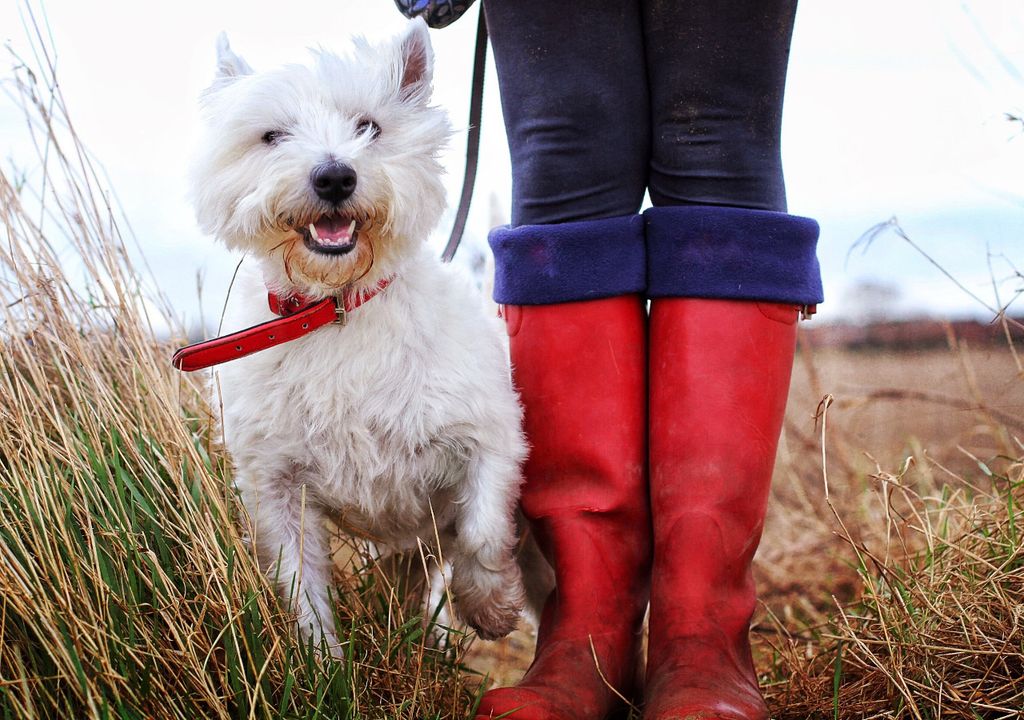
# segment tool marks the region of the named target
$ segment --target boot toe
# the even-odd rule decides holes
[[[679,657],[664,659],[651,673],[645,688],[646,701],[643,720],[767,720],[768,712],[752,669],[727,656],[716,658],[706,653],[697,653],[698,646],[691,642],[688,646],[694,656],[701,654],[702,662],[696,665],[689,658]]]
[[[739,704],[711,696],[703,698],[688,695],[678,703],[668,703],[660,707],[646,708],[643,716],[644,720],[767,720],[768,716],[764,708],[745,704]]]
[[[767,709],[760,694],[752,694],[744,687],[711,688],[703,687],[690,687],[680,684],[650,697],[646,703],[643,715],[644,720],[767,720],[768,716]]]
[[[476,712],[474,720],[492,720],[505,717],[516,720],[567,720],[574,715],[567,715],[552,705],[544,695],[523,687],[509,687],[490,691],[485,694]]]

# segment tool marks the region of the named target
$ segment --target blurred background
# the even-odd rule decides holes
[[[822,226],[820,249],[827,299],[818,316],[822,324],[927,316],[991,319],[992,313],[938,272],[924,256],[891,230],[869,244],[856,242],[872,227],[896,217],[910,239],[992,308],[1009,300],[1021,283],[1012,262],[1020,261],[1024,223],[1021,171],[1024,161],[1024,18],[1016,1],[869,0],[851,5],[833,0],[807,0],[800,5],[794,36],[785,110],[783,148],[791,212],[816,218]],[[381,39],[399,31],[404,21],[389,0],[370,2],[309,0],[285,5],[248,1],[150,3],[109,0],[92,3],[50,0],[33,10],[52,35],[58,79],[80,136],[104,167],[160,287],[187,328],[216,317],[236,261],[198,230],[185,197],[187,164],[197,127],[197,96],[212,81],[216,34],[226,30],[235,49],[257,69],[306,60],[308,47],[322,46],[344,52],[353,33]],[[485,259],[488,227],[507,221],[511,178],[493,66],[488,77],[479,176],[461,262],[479,267]],[[445,156],[449,202],[454,205],[460,192],[476,12],[475,8],[451,28],[432,32],[436,55],[435,100],[449,111],[456,132]],[[14,102],[0,102],[0,159],[31,179],[40,168],[25,140],[23,116]],[[10,64],[33,53],[26,39],[27,7],[16,0],[0,0],[0,33],[11,51]],[[450,228],[451,210],[434,235],[439,243]]]

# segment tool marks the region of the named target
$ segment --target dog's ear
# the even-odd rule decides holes
[[[433,53],[430,42],[427,25],[421,17],[409,21],[405,31],[400,38],[398,44],[401,66],[400,92],[403,99],[425,101],[429,98],[433,67]]]
[[[253,70],[244,59],[234,53],[230,46],[226,32],[221,32],[217,39],[217,74],[214,86],[229,82],[239,76],[252,74]]]

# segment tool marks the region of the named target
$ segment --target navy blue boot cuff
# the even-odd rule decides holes
[[[672,206],[651,208],[645,211],[647,252],[647,296],[652,297],[687,297],[758,300],[810,305],[824,301],[819,266],[815,251],[820,227],[815,220],[779,212],[715,206]]]
[[[550,304],[595,299],[644,292],[647,266],[645,259],[644,219],[640,214],[603,219],[546,225],[503,226],[490,231],[489,240],[495,259],[494,300],[499,303],[518,305]]]

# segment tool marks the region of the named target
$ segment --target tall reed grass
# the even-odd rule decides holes
[[[22,63],[7,84],[8,95],[25,113],[25,129],[39,155],[23,173],[0,172],[0,213],[5,231],[0,251],[0,711],[3,718],[464,718],[476,699],[475,686],[460,674],[461,636],[449,633],[447,642],[429,642],[417,609],[357,547],[342,553],[351,560],[338,573],[338,618],[346,654],[340,662],[320,661],[314,649],[300,644],[238,528],[240,509],[230,483],[230,471],[198,386],[171,368],[167,346],[156,341],[151,326],[173,324],[172,317],[145,289],[147,283],[132,261],[127,234],[91,157],[75,133],[54,75],[50,50],[36,27],[37,66]]]
[[[1024,717],[1024,383],[1024,369],[1016,346],[1023,336],[1020,323],[997,314],[1005,345],[973,350],[948,327],[948,350],[920,354],[831,354],[830,365],[862,363],[859,392],[839,391],[834,377],[823,379],[815,349],[803,343],[798,364],[804,398],[822,398],[816,420],[790,418],[787,428],[791,449],[781,460],[773,500],[776,521],[790,528],[766,540],[768,557],[786,568],[771,579],[787,578],[799,586],[790,601],[772,601],[773,582],[766,583],[767,611],[757,628],[763,684],[777,718],[1007,719]],[[871,420],[870,436],[889,439],[885,447],[865,447],[850,426],[855,408]]]
[[[781,718],[827,717],[844,718],[1020,718],[1024,709],[1024,517],[1024,467],[1019,458],[1004,456],[978,461],[975,477],[947,476],[936,484],[927,481],[911,459],[894,474],[880,470],[871,477],[884,513],[879,533],[868,541],[862,527],[852,531],[837,513],[837,533],[850,544],[849,558],[859,581],[855,601],[836,603],[824,621],[809,626],[772,617],[777,635],[766,640],[773,650],[767,688]]]

